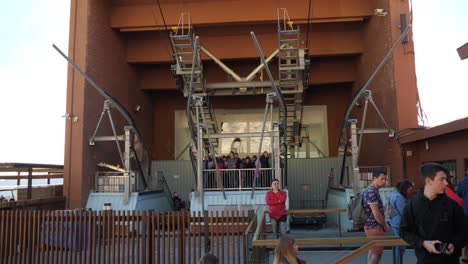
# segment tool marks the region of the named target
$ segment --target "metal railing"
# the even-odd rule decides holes
[[[221,190],[223,185],[225,190],[251,190],[254,185],[256,189],[270,189],[272,180],[275,178],[273,168],[263,168],[257,169],[253,168],[251,169],[227,169],[219,170],[219,174],[215,169],[211,169],[203,170],[203,186],[205,190]]]
[[[363,186],[359,186],[359,187],[364,188],[371,184],[373,179],[373,171],[377,169],[385,171],[387,175],[386,187],[391,186],[391,174],[390,167],[384,166],[362,166],[364,167],[359,167],[359,184]]]
[[[96,172],[96,181],[95,190],[98,192],[124,192],[125,190],[125,185],[128,181],[128,177],[122,172]]]
[[[175,209],[175,205],[174,205],[172,193],[165,177],[163,172],[162,171],[158,171],[157,174],[158,187],[160,191],[164,192],[170,204],[173,211]]]

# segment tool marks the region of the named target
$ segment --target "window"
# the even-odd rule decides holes
[[[296,147],[293,154],[288,151],[291,156],[298,158],[328,157],[328,135],[326,106],[305,106],[303,113],[303,122],[301,134],[303,143],[301,147]],[[228,109],[216,109],[215,114],[222,133],[261,132],[263,123],[264,113],[264,109],[244,109],[240,110]],[[232,149],[242,157],[249,155],[258,155],[260,144],[260,137],[255,137],[251,138],[228,138],[220,139],[218,155],[227,155]],[[184,159],[189,159],[187,148],[191,141],[185,111],[175,111],[175,158]],[[269,133],[266,133],[262,143],[261,151],[266,150],[270,152],[271,146],[271,138]],[[265,127],[265,131],[271,131],[271,124],[270,115],[268,115]],[[276,108],[273,114],[275,122],[279,115]]]

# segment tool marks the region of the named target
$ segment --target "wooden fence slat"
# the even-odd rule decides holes
[[[126,225],[127,223],[126,230],[126,247],[127,259],[127,263],[130,263],[130,235],[129,233],[131,226],[130,210],[129,212],[127,209],[126,214]]]
[[[14,219],[14,233],[13,248],[12,252],[13,256],[13,263],[17,263],[17,254],[19,242],[19,238],[20,236],[19,232],[21,231],[18,227],[18,221],[19,219],[18,210],[15,210]],[[21,227],[21,221],[19,226]]]
[[[246,237],[243,232],[249,219],[245,212],[233,211],[190,212],[182,211],[162,212],[146,211],[33,211],[0,211],[0,258],[2,263],[151,263],[196,263],[207,250],[219,257],[222,263],[244,263],[247,259],[246,244]],[[205,227],[208,233],[205,237]]]
[[[136,220],[137,225],[136,230],[137,230],[136,233],[136,263],[140,263],[140,241],[141,237],[140,233],[141,215],[141,211],[136,211],[137,219],[136,217],[137,222]],[[135,256],[133,259],[135,260]]]
[[[155,258],[155,237],[154,239],[155,233],[155,212],[153,209],[151,212],[150,224],[151,226],[150,232],[149,239],[151,242],[149,246],[149,257],[150,263],[156,263]]]
[[[6,211],[0,211],[0,220],[2,224],[0,226],[0,259],[4,260],[4,253],[3,251],[5,246],[5,242],[7,241],[5,237],[6,222],[6,218],[5,217]]]

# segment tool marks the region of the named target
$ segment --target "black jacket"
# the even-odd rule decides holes
[[[464,215],[462,208],[444,194],[437,195],[435,199],[431,200],[427,199],[423,194],[423,190],[419,190],[417,194],[413,197],[404,209],[402,220],[400,224],[400,235],[402,239],[415,248],[415,252],[419,263],[458,263],[458,259],[460,254],[460,250],[465,244],[468,238],[467,229],[468,222]],[[449,256],[445,254],[432,254],[422,247],[423,240],[440,240],[441,242],[452,243],[455,247],[455,252]]]

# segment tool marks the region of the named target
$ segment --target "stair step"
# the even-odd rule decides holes
[[[181,40],[187,39],[191,39],[192,35],[190,34],[190,30],[188,30],[187,34],[174,35],[170,34],[172,35],[170,36],[172,39]]]
[[[298,66],[284,66],[280,65],[279,69],[284,72],[285,71],[297,71],[302,69]]]
[[[193,48],[193,44],[175,44],[174,46],[176,50],[179,49],[184,49]]]
[[[299,34],[299,30],[280,30],[279,32],[280,36],[283,35],[297,35]]]
[[[299,48],[297,47],[293,48],[289,47],[285,48],[280,48],[279,50],[280,52],[287,51],[297,51],[298,53]]]
[[[297,56],[280,56],[279,59],[281,60],[294,59],[298,60],[299,58],[298,54]]]
[[[280,44],[296,43],[298,43],[298,39],[296,38],[292,39],[292,38],[288,39],[281,39],[279,40]]]

